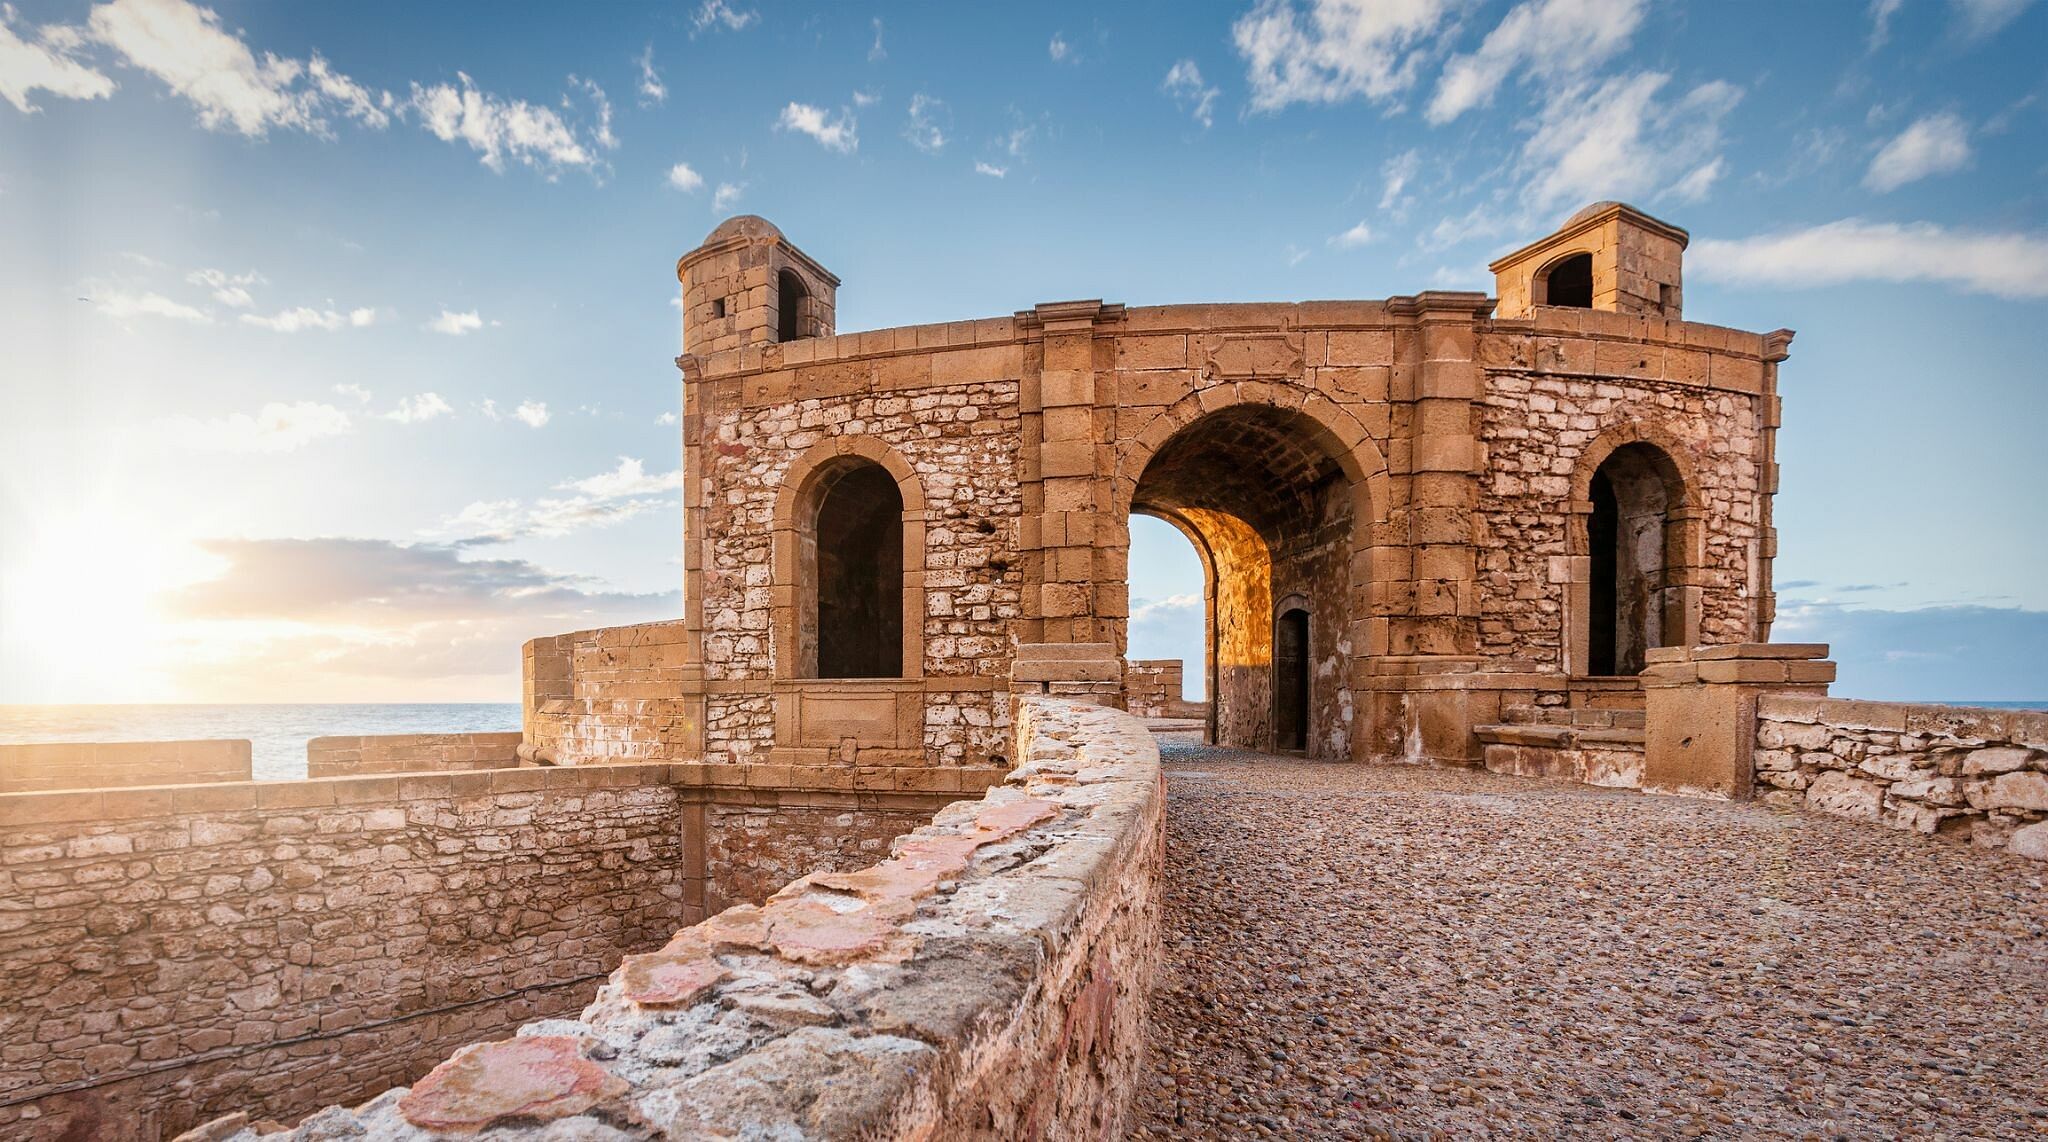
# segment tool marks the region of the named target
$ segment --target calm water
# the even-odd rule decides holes
[[[0,705],[0,744],[48,741],[82,741],[167,740],[225,738],[251,740],[254,776],[266,780],[303,778],[306,771],[305,742],[317,736],[460,732],[499,732],[520,730],[519,704],[466,704],[272,704],[214,705],[194,704],[41,706],[35,705]]]

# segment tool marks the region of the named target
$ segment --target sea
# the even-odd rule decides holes
[[[284,704],[0,705],[0,744],[43,742],[108,742],[141,740],[250,739],[254,776],[260,780],[286,780],[306,777],[306,742],[318,736],[467,732],[515,732],[521,728],[521,706],[516,703]]]

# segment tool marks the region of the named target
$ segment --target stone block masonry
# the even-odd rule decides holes
[[[46,743],[0,746],[0,793],[251,780],[252,774],[252,743],[241,739],[93,743]]]
[[[1755,778],[1760,798],[1919,833],[1955,837],[2038,860],[2048,860],[2048,713],[1873,702],[1776,694],[1759,699],[1756,725]]]
[[[413,772],[454,771],[517,767],[522,735],[518,732],[501,733],[463,733],[317,737],[307,742],[308,777],[315,778]]]
[[[1159,964],[1163,802],[1158,753],[1142,723],[1115,710],[1026,696],[1018,722],[1023,764],[980,800],[957,802],[893,845],[891,858],[859,872],[805,876],[759,907],[739,906],[679,933],[658,952],[628,957],[578,1018],[532,1022],[513,1037],[466,1046],[409,1089],[393,1089],[352,1109],[330,1107],[291,1131],[240,1111],[203,1126],[185,1142],[252,1142],[306,1137],[394,1139],[476,1134],[510,1140],[708,1138],[838,1139],[1113,1138],[1127,1134],[1142,1066],[1149,994]]]

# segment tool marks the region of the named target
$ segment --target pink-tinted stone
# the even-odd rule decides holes
[[[977,848],[989,842],[991,838],[984,834],[977,832],[962,835],[910,836],[899,842],[896,859],[918,868],[940,869],[949,875],[957,873],[965,868]]]
[[[712,957],[710,949],[702,944],[678,938],[656,953],[624,956],[621,967],[624,994],[627,999],[644,1006],[683,1006],[693,1003],[717,984],[730,977],[732,973]]]
[[[735,905],[678,934],[671,944],[683,941],[702,943],[715,949],[722,948],[767,950],[767,921],[761,909],[753,905]]]
[[[915,901],[933,893],[939,883],[954,873],[934,863],[921,864],[894,859],[864,869],[842,873],[824,873],[808,879],[822,887],[855,894],[866,900],[881,902]]]
[[[769,908],[770,940],[777,955],[796,962],[816,965],[844,963],[859,959],[878,957],[900,959],[914,948],[914,941],[899,931],[898,924],[909,915],[909,908],[874,905],[842,913],[815,902],[799,900],[775,903]]]
[[[506,1118],[550,1120],[578,1114],[624,1092],[626,1084],[583,1055],[577,1039],[561,1036],[533,1036],[467,1046],[438,1066],[401,1098],[398,1110],[409,1123],[422,1129],[472,1134]]]
[[[1058,804],[1045,800],[1028,798],[984,808],[976,815],[976,824],[980,830],[993,834],[991,840],[1004,838],[1056,817],[1059,811]]]

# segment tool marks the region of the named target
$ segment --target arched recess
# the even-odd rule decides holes
[[[1604,430],[1581,455],[1573,473],[1566,538],[1570,576],[1565,617],[1568,673],[1579,676],[1639,674],[1648,647],[1696,644],[1700,636],[1703,548],[1699,489],[1687,450],[1675,435],[1653,424],[1631,420]]]
[[[776,341],[786,343],[806,336],[805,323],[805,302],[810,298],[810,292],[799,275],[786,267],[777,273]]]
[[[1362,728],[1351,725],[1350,659],[1369,651],[1367,610],[1373,537],[1382,530],[1372,505],[1383,500],[1386,469],[1378,450],[1354,418],[1326,398],[1295,387],[1249,382],[1202,392],[1167,407],[1120,444],[1115,503],[1119,520],[1134,512],[1168,518],[1194,539],[1211,573],[1208,670],[1213,740],[1222,745],[1274,749],[1273,660],[1274,598],[1295,592],[1310,600],[1313,689],[1307,750],[1314,757],[1348,758]]]
[[[866,672],[850,676],[918,678],[923,674],[923,640],[926,501],[915,472],[893,448],[871,437],[851,436],[825,439],[806,451],[786,471],[775,505],[771,545],[771,617],[776,678],[821,678],[818,517],[834,490],[860,489],[846,481],[886,477],[900,505],[897,522],[900,526],[897,567],[880,567],[882,573],[900,575],[898,653],[889,660],[896,668],[887,675]]]
[[[1583,250],[1564,254],[1541,267],[1535,274],[1531,284],[1531,304],[1576,308],[1592,308],[1595,293],[1592,252]]]
[[[1201,568],[1203,587],[1203,648],[1213,647],[1216,635],[1218,574],[1216,558],[1201,528],[1193,521],[1170,509],[1153,507],[1133,510],[1132,515],[1144,515],[1162,520],[1177,530],[1187,539],[1194,550]],[[1217,689],[1216,662],[1214,653],[1205,653],[1203,663],[1183,664],[1183,670],[1192,668],[1203,672],[1205,703],[1208,709],[1205,728],[1205,742],[1218,741],[1216,719],[1217,703],[1213,700]],[[1128,545],[1129,539],[1127,529],[1124,541]]]

